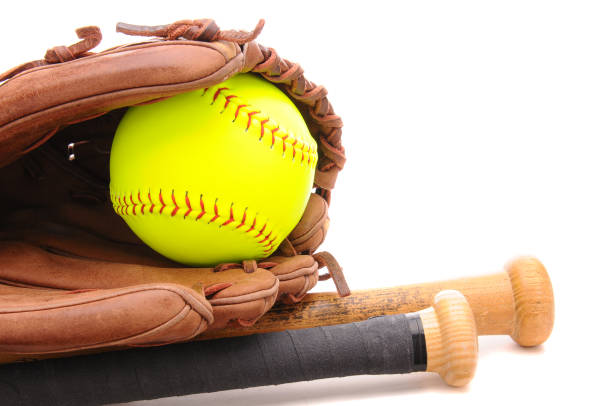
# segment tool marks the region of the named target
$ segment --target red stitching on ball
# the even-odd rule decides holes
[[[234,204],[233,202],[230,206],[230,218],[225,221],[226,222],[222,224],[218,227],[222,227],[234,222]]]
[[[144,214],[145,204],[143,203],[141,198],[140,191],[138,191],[138,194],[137,194],[139,202],[141,206],[141,214],[145,215]]]
[[[255,219],[254,217],[253,222],[251,226],[246,232],[246,233],[250,233],[249,232],[255,229],[256,225],[256,217]]]
[[[116,195],[111,192],[110,198],[113,203],[114,210],[119,214],[124,216],[137,215],[138,206],[140,209],[140,213],[144,215],[146,206],[150,204],[149,212],[153,213],[155,205],[152,199],[151,191],[149,189],[147,196],[149,203],[144,202],[139,190],[136,195],[138,201],[135,201],[133,193],[129,193],[129,204],[127,200],[128,195],[120,196]],[[266,230],[268,225],[267,222],[257,231],[257,219],[254,217],[252,223],[249,229],[244,232],[249,233],[254,230],[258,232],[254,237],[257,244],[261,245],[264,253],[267,253],[273,249],[277,237],[271,238],[274,230],[268,230],[269,232],[264,236]],[[175,217],[182,207],[178,205],[174,190],[171,190],[171,196],[173,209],[169,216]],[[229,209],[229,218],[219,225],[219,227],[228,226],[236,221],[232,202]],[[186,211],[183,217],[185,219],[194,211],[187,190],[185,193],[185,201]],[[200,220],[206,213],[203,197],[203,193],[200,196],[200,211],[195,220]],[[212,223],[221,217],[219,210],[217,197],[214,204],[214,215],[208,223]],[[234,229],[239,229],[246,225],[248,208],[244,208],[241,221]],[[163,199],[163,193],[160,188],[159,195],[160,207],[159,214],[163,214],[164,209],[168,206]],[[256,239],[263,236],[261,240]]]
[[[186,192],[185,195],[185,199],[186,205],[188,209],[184,215],[184,219],[185,218],[191,213],[192,209],[189,198],[188,197],[188,192]]]
[[[296,148],[295,147],[298,141],[297,142],[297,138],[292,144],[293,154],[292,159],[295,159],[296,152]]]
[[[264,239],[260,241],[257,242],[261,244],[262,243],[263,243],[268,240],[272,233],[272,232],[271,230],[269,234],[268,232],[268,236],[267,234]]]
[[[260,122],[260,136],[259,141],[261,141],[264,135],[265,129],[264,125],[269,121],[269,119],[265,119]],[[274,137],[273,138],[274,140]]]
[[[266,244],[265,243],[264,248],[268,247],[269,250],[273,245],[273,241],[277,238],[274,238],[274,239],[270,241]]]
[[[160,188],[159,196],[160,204],[161,202],[161,207],[159,213],[162,214],[164,209],[166,206],[165,202],[164,202],[161,189]]]
[[[265,230],[267,225],[267,223],[265,223],[261,230],[259,232],[254,238],[257,238],[261,236]]]
[[[218,208],[217,203],[218,199],[216,199],[214,205],[214,210],[215,216],[207,223],[211,223],[213,222],[220,217],[218,212]]]
[[[229,90],[228,89],[227,87],[222,87],[217,89],[213,97],[213,102],[215,102],[219,95],[221,91],[225,90]]]
[[[261,111],[252,111],[247,113],[248,120],[245,131],[249,130],[252,124],[252,117],[257,114],[261,114]],[[225,95],[224,111],[228,107],[232,99],[239,98],[236,94]],[[234,122],[238,117],[241,110],[249,105],[247,104],[241,104],[236,107],[236,109],[233,120]],[[226,87],[220,87],[215,92],[212,103],[214,103],[221,93],[222,92],[230,89]],[[264,135],[264,127],[265,123],[269,122],[269,119],[265,119],[260,122],[260,136],[259,140],[261,141]],[[272,134],[271,148],[273,148],[276,142],[274,133],[280,129],[278,126],[275,128],[270,130]],[[295,161],[297,139],[295,139],[292,145],[293,149],[293,158]],[[288,134],[282,137],[283,141],[283,156],[286,151],[285,141],[288,136]],[[302,157],[301,164],[304,160],[304,151],[306,144],[299,148],[302,150]],[[309,159],[308,163],[312,162],[310,155],[310,146],[308,146]],[[203,94],[204,95],[209,88],[205,88]]]
[[[272,142],[272,147],[274,146],[275,142],[275,137],[276,139],[275,132],[276,132],[280,129],[279,128],[278,126],[272,129],[271,128]],[[284,145],[284,141],[283,139],[283,143]],[[284,153],[284,148],[283,151]]]
[[[230,100],[238,96],[234,95],[227,95],[229,96],[225,96],[226,102],[225,100],[224,109],[226,109],[230,102]]]
[[[220,227],[225,226],[235,221],[234,219],[233,206],[233,202],[230,206],[230,218],[222,224],[221,225]]]
[[[252,116],[261,112],[259,111],[253,111],[248,113],[247,112],[248,117],[248,121],[246,129],[247,131],[250,127],[252,122]]]
[[[287,134],[282,137],[281,136],[283,148],[283,157],[286,151],[286,142],[285,142],[288,136],[288,134]]]
[[[234,120],[236,120],[238,116],[239,112],[241,108],[247,107],[247,105],[245,104],[240,104],[242,105],[238,105],[236,110]]]
[[[238,229],[243,226],[245,225],[246,217],[248,208],[245,208],[242,219],[241,223],[235,228]]]
[[[174,191],[173,189],[171,193],[171,197],[174,207],[174,208],[171,214],[171,217],[173,217],[175,216],[179,209],[179,207],[176,201],[174,193]]]
[[[203,195],[201,193],[200,198],[200,203],[201,211],[197,217],[196,220],[198,220],[203,216],[204,216],[206,212],[203,199]]]
[[[152,200],[150,190],[148,192],[148,198],[151,204],[151,206],[149,210],[149,213],[153,213],[153,212],[155,205]]]
[[[134,202],[132,193],[130,193],[130,200],[133,206],[133,215],[136,215],[136,203]]]

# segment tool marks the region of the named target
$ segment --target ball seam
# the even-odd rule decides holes
[[[175,219],[184,209],[183,219],[191,218],[195,221],[201,221],[207,224],[218,224],[220,228],[225,227],[235,230],[239,230],[251,236],[261,249],[264,255],[270,254],[276,247],[277,236],[266,221],[260,228],[261,217],[255,214],[252,221],[247,221],[248,206],[244,209],[242,214],[236,218],[234,212],[234,202],[230,204],[229,215],[221,214],[219,207],[219,199],[215,198],[212,210],[205,206],[203,195],[201,193],[198,202],[199,208],[194,209],[188,191],[185,192],[184,205],[179,204],[174,190],[171,191],[170,200],[164,200],[162,188],[157,195],[157,202],[149,190],[144,200],[140,192],[125,194],[109,192],[114,211],[123,218],[141,216],[149,214],[168,215]],[[207,221],[203,218],[208,214],[213,215]],[[235,227],[234,223],[239,223]]]
[[[233,123],[239,118],[241,114],[246,117],[245,131],[254,130],[257,128],[256,120],[259,124],[259,136],[258,141],[262,142],[268,133],[270,140],[270,148],[273,149],[276,143],[281,143],[282,147],[282,156],[284,157],[288,149],[291,149],[292,161],[296,161],[296,152],[300,153],[298,160],[300,165],[305,164],[311,168],[315,168],[318,156],[316,145],[311,145],[276,123],[269,117],[256,117],[263,115],[262,111],[257,109],[244,101],[228,87],[220,87],[216,88],[204,88],[201,95],[202,97],[212,93],[212,97],[211,106],[220,101],[223,102],[223,107],[220,113],[223,113],[230,108],[234,110]]]

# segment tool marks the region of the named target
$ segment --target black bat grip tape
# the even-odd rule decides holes
[[[371,374],[395,374],[426,370],[427,356],[423,327],[419,314],[402,314],[372,318],[363,322],[180,344],[74,357],[5,365],[0,366],[0,403],[10,405],[82,406],[124,402],[259,386],[343,376]]]

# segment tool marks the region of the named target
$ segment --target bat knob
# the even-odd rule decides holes
[[[426,340],[428,358],[427,363],[427,371],[436,372],[441,376],[448,385],[457,387],[465,385],[473,378],[477,363],[478,346],[476,325],[472,311],[465,297],[457,291],[451,290],[444,290],[435,296],[432,308],[423,311],[421,318],[423,322]]]
[[[540,261],[532,257],[519,257],[506,264],[505,269],[510,278],[514,300],[514,318],[511,336],[519,345],[527,347],[534,346],[541,344],[550,336],[554,322],[554,299],[552,286],[548,273]]]

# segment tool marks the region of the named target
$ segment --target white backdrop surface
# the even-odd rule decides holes
[[[473,383],[462,389],[447,388],[436,375],[420,374],[334,379],[164,399],[132,404],[189,406],[206,404],[245,405],[439,404],[507,404],[607,399],[606,377],[612,357],[606,346],[609,336],[607,296],[612,266],[612,194],[609,189],[612,177],[612,7],[605,1],[464,1],[288,2],[123,1],[87,2],[54,1],[13,3],[0,14],[1,49],[0,72],[28,60],[40,59],[48,47],[76,42],[75,27],[98,24],[105,36],[97,51],[136,39],[114,33],[115,22],[154,25],[189,18],[213,17],[223,29],[251,29],[262,16],[267,22],[258,42],[275,48],[282,57],[302,64],[309,79],[326,86],[333,106],[344,122],[343,139],[348,159],[333,195],[331,209],[332,224],[324,248],[339,258],[352,289],[383,287],[460,277],[500,270],[505,262],[517,255],[536,255],[548,269],[555,292],[557,316],[553,335],[543,346],[533,349],[518,348],[509,337],[481,337],[480,362]],[[333,284],[323,281],[316,290],[333,290]]]

